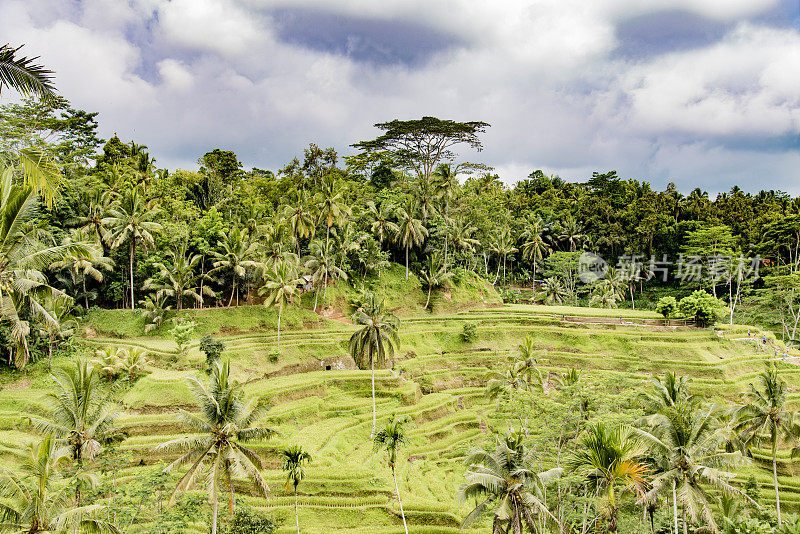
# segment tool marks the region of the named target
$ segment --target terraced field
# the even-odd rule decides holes
[[[621,317],[619,324],[604,325],[563,322],[560,315],[591,315],[599,311],[518,305],[403,318],[401,332],[402,347],[390,369],[377,370],[377,406],[379,423],[398,413],[412,417],[411,442],[402,450],[398,476],[410,532],[455,533],[470,507],[455,502],[456,490],[463,480],[462,456],[472,446],[492,443],[494,431],[505,432],[509,423],[497,415],[497,403],[484,397],[486,377],[490,370],[499,370],[514,348],[528,334],[541,350],[541,367],[545,376],[573,367],[583,370],[587,381],[618,391],[635,391],[651,375],[671,370],[692,376],[695,388],[710,396],[733,401],[762,368],[765,359],[774,358],[774,349],[738,339],[747,337],[747,327],[712,329],[652,327],[633,324],[633,319],[655,317],[651,312],[608,312],[608,316]],[[255,498],[243,484],[239,501],[287,520],[280,532],[294,531],[293,498],[283,488],[283,476],[274,451],[282,445],[298,443],[311,452],[314,461],[306,468],[308,478],[300,485],[300,522],[304,533],[398,533],[403,531],[389,470],[383,456],[373,452],[369,438],[371,418],[370,372],[355,370],[345,348],[353,327],[342,321],[323,320],[311,327],[282,332],[280,357],[270,359],[276,340],[274,329],[260,328],[219,335],[247,396],[264,396],[273,404],[266,423],[279,431],[278,437],[257,446],[269,463],[265,474],[272,490],[269,500]],[[149,374],[118,394],[123,408],[122,424],[128,436],[117,448],[124,461],[114,483],[120,487],[157,470],[169,458],[153,453],[153,446],[183,433],[173,417],[179,407],[192,409],[192,397],[183,380],[199,372],[205,361],[195,341],[186,357],[178,356],[172,340],[156,337],[128,337],[121,339],[96,336],[82,340],[89,349],[123,345],[144,346],[151,354]],[[0,394],[0,446],[5,452],[31,436],[28,428],[20,423],[20,415],[40,410],[39,399],[49,386],[41,368],[14,382],[7,382]],[[800,484],[786,453],[781,455],[781,482],[786,508],[800,508]],[[771,475],[757,463],[743,471],[742,480],[753,473],[761,487],[765,504],[770,502]],[[800,410],[800,368],[787,365],[782,375],[792,385],[790,404]],[[465,322],[477,325],[478,339],[472,343],[463,342],[460,335]],[[139,532],[148,524],[145,512],[126,531]],[[202,513],[193,531],[204,532]],[[766,460],[767,453],[757,454],[757,459]]]

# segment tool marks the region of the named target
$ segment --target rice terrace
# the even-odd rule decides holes
[[[382,3],[189,1],[69,2],[5,0],[0,12],[0,136],[0,533],[249,534],[259,533],[472,534],[800,534],[800,191],[797,187],[797,92],[789,77],[800,41],[800,12],[783,2],[640,5],[626,0],[592,2],[576,11],[563,3]]]

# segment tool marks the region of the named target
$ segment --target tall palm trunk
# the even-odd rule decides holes
[[[130,288],[131,306],[131,310],[135,310],[134,287],[134,265],[135,243],[135,238],[132,237],[130,244],[130,260],[129,264],[130,270]]]
[[[315,298],[313,311],[316,312],[318,300],[319,293],[319,289],[317,287],[315,290]]]
[[[216,491],[212,497],[212,523],[211,534],[217,534],[218,507],[218,497]]]
[[[280,352],[280,335],[281,325],[282,305],[278,305],[279,311],[278,321],[277,338],[277,343],[278,349]]]
[[[777,471],[777,462],[776,458],[777,448],[777,434],[774,428],[771,435],[772,441],[772,464],[774,487],[775,491],[776,503],[778,526],[780,528],[782,523],[781,516],[780,498]]]
[[[405,264],[406,270],[405,277],[406,281],[408,279],[409,271],[409,248],[408,243],[405,248]]]
[[[374,355],[371,354],[370,360],[371,370],[371,378],[372,396],[373,418],[372,430],[370,435],[370,439],[374,438],[376,427],[376,408],[375,385],[374,360]]]
[[[635,310],[634,291],[634,287],[632,281],[629,285],[630,293],[631,297],[632,309]]]
[[[298,511],[297,492],[296,488],[295,487],[294,498],[294,506],[295,510],[296,522],[297,533],[300,534],[299,519]]]
[[[403,522],[405,533],[408,534],[408,530],[405,517],[402,503],[399,491],[398,483],[396,478],[395,469],[394,465],[392,465],[392,473],[396,489],[396,492]]]
[[[672,481],[672,494],[673,506],[674,526],[675,534],[679,534],[678,527],[678,516],[677,503],[676,486],[676,482],[674,478]]]
[[[89,306],[88,308],[88,295],[86,289],[86,275],[84,271],[82,274],[82,282],[84,298],[85,308],[88,313]]]
[[[232,305],[233,300],[236,289],[237,284],[236,283],[236,275],[234,271],[233,278],[233,284],[231,292],[231,294],[228,305],[229,309]]]
[[[426,304],[424,308],[427,309],[429,305],[431,295],[432,285],[433,284],[429,284],[428,292],[427,297]]]

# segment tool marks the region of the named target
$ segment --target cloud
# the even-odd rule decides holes
[[[513,0],[502,2],[395,0],[344,0],[334,3],[321,0],[76,0],[68,4],[52,0],[6,0],[0,30],[10,41],[24,43],[57,72],[57,86],[77,107],[100,112],[102,134],[116,133],[147,144],[163,166],[193,166],[198,156],[215,146],[235,150],[248,165],[277,169],[312,141],[348,154],[350,143],[377,135],[373,122],[426,115],[491,122],[481,154],[465,151],[460,157],[497,166],[503,179],[512,183],[538,168],[572,179],[588,178],[593,170],[618,169],[623,176],[652,179],[657,186],[672,180],[687,187],[706,184],[709,190],[726,189],[735,183],[750,189],[761,188],[765,174],[795,193],[797,153],[800,34],[794,27],[772,21],[784,6],[775,0],[655,0],[651,1]]]

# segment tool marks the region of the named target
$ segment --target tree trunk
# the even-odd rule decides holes
[[[503,255],[503,285],[505,286],[507,285],[506,278],[506,260],[507,256],[505,255]]]
[[[228,307],[229,309],[232,305],[232,303],[236,289],[236,275],[234,272],[233,277],[233,283],[231,291],[231,295],[229,300]]]
[[[429,305],[431,294],[432,285],[430,283],[429,285],[427,297],[426,304],[424,308],[427,309]]]
[[[319,291],[317,287],[315,290],[315,298],[313,311],[316,312],[319,293]]]
[[[297,533],[300,534],[299,519],[298,511],[297,494],[296,488],[295,487],[294,498],[294,506],[295,510],[296,522]]]
[[[674,526],[675,534],[679,534],[678,527],[678,514],[677,505],[676,486],[676,482],[673,478],[672,485],[672,494],[673,506]]]
[[[370,440],[372,440],[375,434],[376,426],[376,409],[375,386],[374,361],[374,356],[371,355],[370,361],[371,367],[371,378],[372,396],[373,418],[372,431],[370,435]]]
[[[630,293],[631,296],[632,310],[635,310],[635,304],[634,297],[633,284],[631,283],[629,283]]]
[[[84,271],[82,274],[82,282],[84,297],[85,308],[88,313],[89,306],[88,308],[88,295],[86,291],[86,276]]]
[[[130,288],[131,306],[131,310],[135,310],[134,287],[134,265],[135,243],[135,239],[131,237],[130,250]]]
[[[686,509],[685,505],[683,505],[682,508],[683,529],[683,534],[688,534],[688,523]]]
[[[777,472],[776,450],[777,448],[777,434],[773,429],[772,442],[772,465],[774,485],[775,491],[777,515],[778,527],[780,528],[782,523],[781,514],[780,499]]]
[[[408,280],[409,270],[409,248],[408,244],[405,248],[405,266],[406,268],[405,279]]]
[[[218,504],[218,497],[215,493],[212,497],[212,525],[211,534],[217,534],[217,526]]]
[[[399,504],[404,527],[406,534],[408,534],[408,530],[405,517],[397,481],[394,466],[392,466],[392,472]],[[299,530],[298,533],[299,534]]]
[[[278,327],[277,330],[277,345],[279,352],[280,350],[280,331],[281,323],[282,305],[279,305]]]

